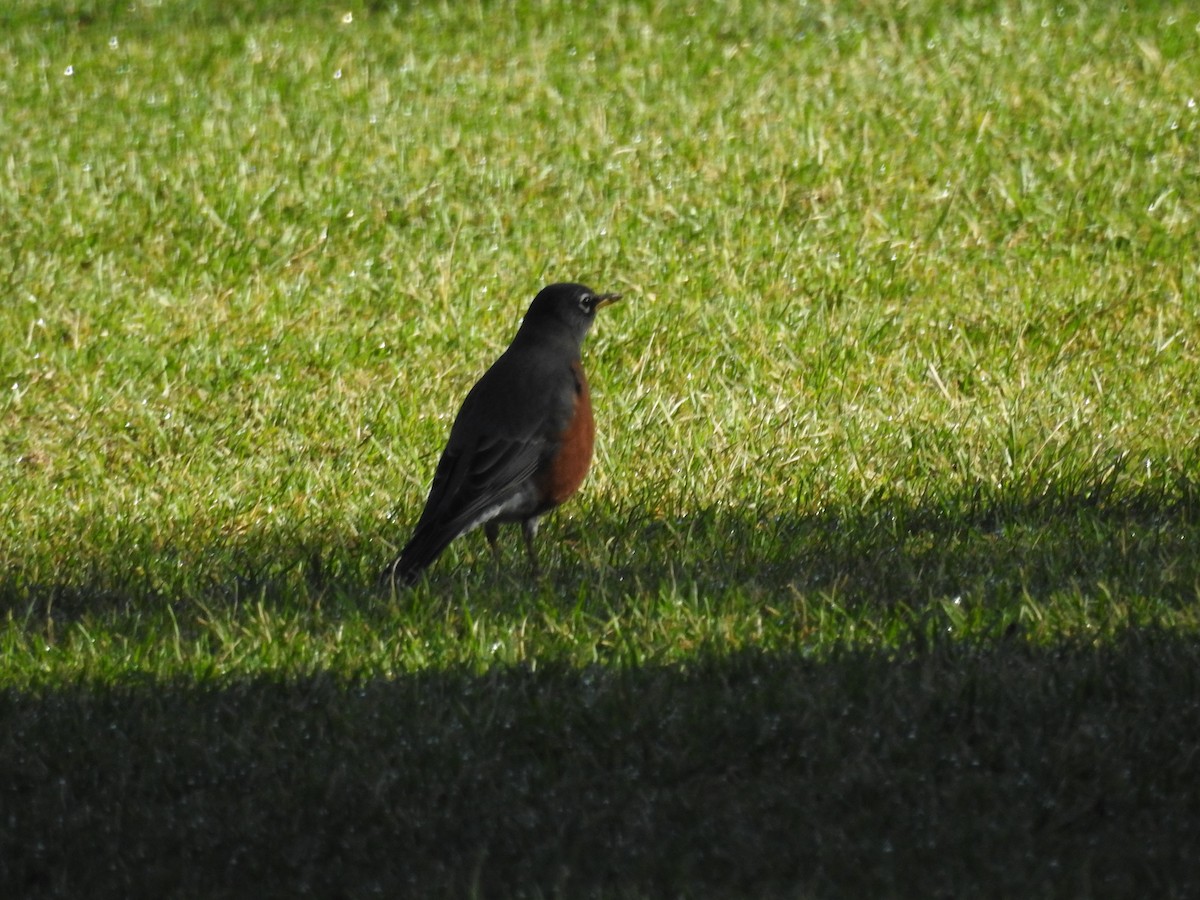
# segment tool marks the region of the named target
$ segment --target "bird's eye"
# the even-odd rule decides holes
[[[578,301],[580,309],[585,313],[591,313],[595,299],[593,295],[584,294],[580,296]]]

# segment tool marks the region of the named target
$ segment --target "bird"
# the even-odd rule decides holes
[[[425,505],[409,541],[383,573],[384,584],[412,586],[453,540],[481,526],[498,562],[497,537],[500,523],[520,523],[533,577],[540,574],[534,542],[540,518],[572,496],[580,487],[589,469],[593,453],[595,426],[588,382],[581,361],[581,348],[598,310],[621,299],[618,293],[598,293],[580,283],[554,283],[543,288],[533,299],[511,343],[468,392],[455,419],[435,472]]]

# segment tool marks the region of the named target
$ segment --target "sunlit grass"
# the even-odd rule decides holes
[[[2,51],[16,74],[6,86],[8,261],[5,430],[7,583],[21,633],[53,603],[103,633],[136,612],[158,625],[167,608],[189,631],[220,620],[233,629],[257,602],[278,613],[373,606],[368,579],[411,525],[456,402],[510,334],[530,294],[551,278],[579,278],[632,295],[599,323],[587,353],[599,402],[602,446],[586,492],[545,534],[557,580],[534,603],[622,607],[627,597],[664,592],[713,604],[748,591],[777,606],[843,604],[842,586],[862,579],[836,544],[908,547],[905,519],[985,518],[996,539],[973,536],[940,569],[851,591],[881,616],[1005,584],[1000,617],[1014,618],[1023,592],[1144,592],[1121,572],[1071,573],[1081,559],[1046,553],[1037,585],[998,568],[1014,533],[1085,527],[1075,506],[1102,479],[1102,504],[1164,505],[1127,521],[1100,508],[1101,530],[1164,529],[1171,598],[1158,612],[1165,622],[1195,590],[1195,565],[1169,548],[1192,541],[1196,366],[1193,232],[1196,115],[1181,21],[1165,14],[1054,15],[1014,6],[949,19],[936,12],[820,10],[803,6],[689,14],[617,6],[596,18],[538,11],[326,10],[286,17],[148,7],[109,16],[72,7],[17,10]],[[435,569],[428,595],[472,600],[485,618],[524,583],[495,575],[468,541]],[[1043,494],[1059,498],[1056,516],[1022,520]],[[453,33],[454,52],[437,52],[425,29]],[[185,656],[206,667],[204,641]]]

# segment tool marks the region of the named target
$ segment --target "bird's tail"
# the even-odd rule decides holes
[[[433,532],[419,528],[395,559],[383,571],[380,581],[385,586],[409,587],[415,583],[429,566],[433,564],[454,538],[455,533]]]

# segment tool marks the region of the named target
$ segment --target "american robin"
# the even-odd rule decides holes
[[[384,581],[411,585],[454,539],[481,525],[494,554],[498,555],[496,539],[500,523],[520,522],[533,573],[539,572],[534,543],[540,517],[576,493],[587,473],[593,452],[594,422],[588,384],[581,363],[581,346],[598,309],[621,299],[619,294],[598,294],[582,284],[560,283],[544,287],[532,302],[512,342],[468,393],[451,429],[448,442],[435,471],[428,498],[411,539],[384,573]]]

